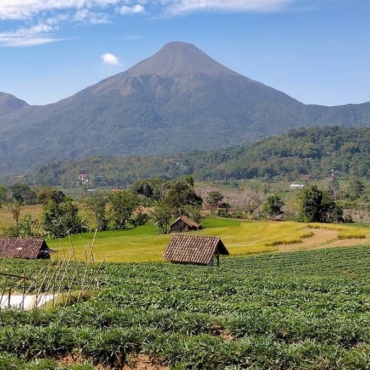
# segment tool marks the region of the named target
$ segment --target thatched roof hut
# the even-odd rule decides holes
[[[176,234],[171,237],[171,241],[167,246],[163,256],[165,259],[175,263],[207,265],[213,265],[214,256],[216,258],[218,267],[219,263],[219,255],[228,255],[229,253],[220,238],[216,237]]]

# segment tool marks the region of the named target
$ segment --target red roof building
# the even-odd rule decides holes
[[[55,252],[48,247],[45,241],[41,238],[0,238],[0,257],[11,258],[38,259],[46,259],[50,258],[50,254]]]

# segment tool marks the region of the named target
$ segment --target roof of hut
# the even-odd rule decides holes
[[[199,228],[199,224],[189,218],[185,216],[180,216],[169,226],[171,226],[175,224],[180,220],[184,222],[186,224],[191,227]]]
[[[17,258],[34,259],[38,258],[41,250],[46,251],[49,253],[55,252],[50,250],[45,241],[41,238],[0,238],[0,257],[10,257]]]
[[[167,246],[163,256],[164,258],[173,262],[204,264],[208,264],[217,250],[219,254],[229,255],[229,253],[220,238],[216,237],[176,234],[171,237],[170,243]]]

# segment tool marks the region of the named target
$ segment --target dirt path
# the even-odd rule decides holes
[[[296,244],[278,245],[278,252],[286,252],[304,250],[310,250],[327,248],[344,247],[359,245],[370,244],[370,234],[366,235],[366,238],[360,239],[338,239],[338,231],[334,230],[318,229],[306,229],[313,232],[314,236],[304,239],[302,244]]]

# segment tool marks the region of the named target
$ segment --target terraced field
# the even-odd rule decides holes
[[[351,225],[315,224],[306,224],[294,222],[248,221],[209,218],[202,220],[203,229],[191,234],[195,235],[214,236],[220,237],[232,256],[266,253],[281,251],[307,250],[342,246],[357,245],[370,243],[370,228]],[[155,225],[144,225],[131,230],[102,232],[98,234],[94,242],[94,253],[97,261],[122,262],[156,262],[163,261],[162,254],[170,239],[171,235],[157,235]],[[49,240],[48,245],[59,252],[59,259],[72,243],[75,248],[77,257],[85,258],[83,252],[87,244],[91,243],[94,237],[93,233],[86,233],[59,240]]]

